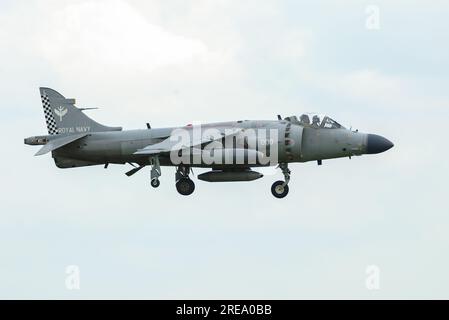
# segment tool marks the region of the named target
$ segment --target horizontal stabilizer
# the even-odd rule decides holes
[[[77,134],[63,137],[51,140],[38,151],[35,155],[36,156],[42,155],[55,150],[73,142],[82,138],[88,135],[88,133],[84,133],[82,134]]]

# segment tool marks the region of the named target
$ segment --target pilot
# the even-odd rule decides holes
[[[300,116],[300,121],[304,124],[308,125],[310,124],[310,120],[308,115],[304,114]]]
[[[317,127],[319,127],[320,123],[320,119],[316,114],[314,117],[313,115],[312,122],[312,126]]]

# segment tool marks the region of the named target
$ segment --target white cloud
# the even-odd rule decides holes
[[[59,70],[75,73],[80,69],[84,71],[109,68],[117,68],[125,70],[147,72],[163,66],[180,64],[190,61],[196,57],[202,57],[208,54],[208,50],[205,44],[198,40],[176,35],[163,29],[159,26],[150,23],[131,6],[122,0],[115,0],[111,1],[93,1],[70,4],[56,10],[39,13],[47,18],[40,21],[39,25],[33,26],[30,37],[34,40],[37,49],[47,61]],[[40,9],[45,11],[45,7]]]
[[[1,90],[23,90],[23,78],[31,83],[33,93],[42,85],[53,87],[65,95],[77,98],[80,104],[107,106],[107,113],[98,115],[109,117],[103,121],[114,122],[118,117],[133,114],[130,118],[167,117],[175,111],[189,107],[202,109],[210,107],[206,99],[215,100],[217,96],[230,95],[222,88],[233,87],[243,89],[241,71],[234,58],[234,50],[230,49],[228,44],[214,45],[210,50],[211,37],[204,36],[207,32],[192,35],[179,28],[169,28],[161,23],[157,15],[148,17],[140,13],[141,8],[132,6],[124,0],[54,1],[50,0],[16,4],[0,12],[0,42],[5,45],[0,49],[1,60],[11,62],[3,67],[2,74],[10,80]],[[148,3],[145,12],[157,12],[162,5],[156,2]],[[198,119],[200,112],[192,109],[193,117]],[[111,97],[110,92],[121,92]],[[203,90],[207,84],[209,90]]]

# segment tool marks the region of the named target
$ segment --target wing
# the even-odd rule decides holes
[[[190,132],[190,138],[188,143],[184,144],[180,143],[177,137],[174,137],[172,132],[172,135],[161,142],[151,145],[145,147],[145,148],[137,150],[134,154],[139,155],[151,155],[169,152],[182,150],[192,148],[199,147],[204,144],[220,140],[226,137],[238,134],[243,129],[232,128],[234,129],[227,129],[226,132],[219,130],[219,134],[207,137],[202,136],[197,138],[192,137],[192,132]]]
[[[62,147],[73,142],[82,138],[88,135],[87,133],[82,133],[84,134],[77,134],[64,137],[58,138],[51,140],[38,151],[35,155],[36,156],[42,155]]]

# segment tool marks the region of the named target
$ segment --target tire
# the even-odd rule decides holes
[[[288,185],[283,186],[284,182],[285,181],[278,181],[274,182],[271,188],[271,191],[274,197],[279,198],[283,198],[288,194],[289,190],[289,189]]]
[[[195,185],[193,181],[191,179],[187,178],[180,178],[176,183],[176,188],[178,192],[182,195],[186,196],[191,194],[193,193],[195,189]]]
[[[151,181],[151,185],[154,189],[155,188],[159,187],[160,183],[161,182],[157,179],[152,179]]]

